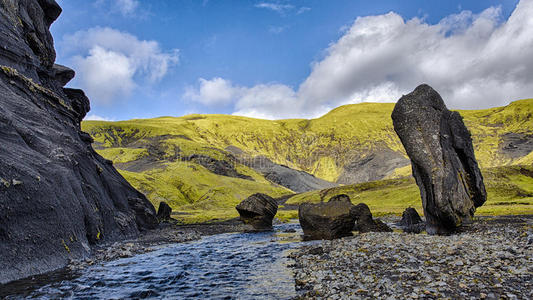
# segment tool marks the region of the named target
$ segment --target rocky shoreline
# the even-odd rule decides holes
[[[396,231],[391,233],[381,232],[371,232],[303,247],[289,255],[293,262],[296,288],[300,293],[300,298],[355,299],[420,299],[454,298],[467,299],[531,299],[533,295],[533,215],[519,216],[478,217],[474,223],[455,234],[446,236],[436,236],[424,234],[410,234]],[[398,221],[396,217],[386,221],[390,223]]]

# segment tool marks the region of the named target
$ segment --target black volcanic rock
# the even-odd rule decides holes
[[[71,80],[75,77],[75,71],[71,69],[62,65],[56,64],[54,64],[52,69],[53,75],[56,81],[62,86],[64,86]]]
[[[73,74],[70,69],[54,66],[55,54],[49,26],[59,16],[61,9],[54,0],[0,1],[0,97],[0,270],[0,283],[6,282],[64,267],[70,259],[88,257],[93,245],[137,236],[140,230],[154,228],[158,225],[154,208],[143,194],[137,191],[104,159],[93,150],[90,144],[92,140],[80,130],[80,122],[89,109],[89,102],[82,91],[62,88]]]
[[[401,222],[400,220],[399,225],[404,226],[408,226],[423,223],[423,221],[416,210],[415,208],[409,207],[403,212]]]
[[[470,134],[458,112],[452,112],[448,110],[439,94],[428,85],[420,85],[411,93],[402,97],[396,104],[392,114],[394,128],[411,160],[413,173],[421,193],[427,232],[431,234],[443,234],[450,233],[463,224],[471,221],[476,208],[482,205],[486,199],[486,192],[482,176],[475,158]]]
[[[403,212],[401,221],[396,224],[401,227],[404,232],[411,233],[418,233],[422,232],[425,227],[425,223],[421,218],[415,208],[409,207]]]
[[[252,225],[255,230],[268,230],[272,229],[272,221],[277,212],[278,205],[275,199],[267,195],[260,193],[256,193],[247,198],[237,205],[236,208],[240,215],[240,219],[246,224]]]
[[[374,220],[370,210],[368,206],[364,203],[360,203],[354,206],[350,210],[350,214],[355,220],[355,224],[354,229],[362,233],[371,232],[392,232],[391,228],[380,220],[376,219]]]
[[[172,211],[172,209],[166,202],[162,201],[161,201],[157,212],[157,216],[158,220],[163,221],[165,221],[170,220]]]
[[[343,201],[329,201],[331,202],[313,204],[307,203],[301,204],[298,211],[299,221],[305,237],[307,239],[333,239],[352,235],[352,230],[354,226],[355,218],[350,212],[350,210],[353,206],[351,203]]]

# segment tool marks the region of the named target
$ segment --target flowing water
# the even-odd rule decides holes
[[[287,266],[287,251],[298,246],[302,232],[297,224],[290,223],[274,226],[274,231],[257,233],[232,233],[209,236],[197,241],[166,246],[155,251],[90,267],[77,274],[59,273],[51,277],[51,281],[32,291],[20,292],[9,297],[15,299],[22,297],[48,299],[52,298],[97,299],[151,298],[162,299],[286,299],[297,296],[291,271]]]

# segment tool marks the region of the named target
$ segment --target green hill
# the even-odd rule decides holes
[[[190,219],[236,216],[233,206],[252,193],[263,192],[275,197],[315,189],[387,179],[404,178],[410,175],[410,165],[403,148],[393,129],[390,116],[394,103],[364,103],[338,107],[322,117],[310,120],[300,119],[279,120],[273,121],[226,115],[194,115],[114,122],[84,121],[81,127],[95,139],[94,147],[104,157],[111,160],[128,181],[147,195],[156,206],[159,201],[167,201],[175,209],[192,214],[183,216]],[[460,111],[468,128],[472,133],[476,155],[483,170],[495,167],[533,164],[533,99],[515,101],[508,106],[483,110]],[[344,186],[340,189],[350,189]]]

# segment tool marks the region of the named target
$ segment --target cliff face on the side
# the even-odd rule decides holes
[[[80,130],[80,123],[89,109],[89,101],[82,90],[62,88],[74,75],[73,70],[54,64],[55,53],[49,27],[62,11],[54,0],[0,0],[0,270],[0,283],[56,269],[66,265],[70,258],[80,258],[88,255],[92,245],[136,236],[142,230],[157,226],[154,208],[146,198],[129,184],[114,168],[111,163],[100,156],[91,147],[92,138]]]

